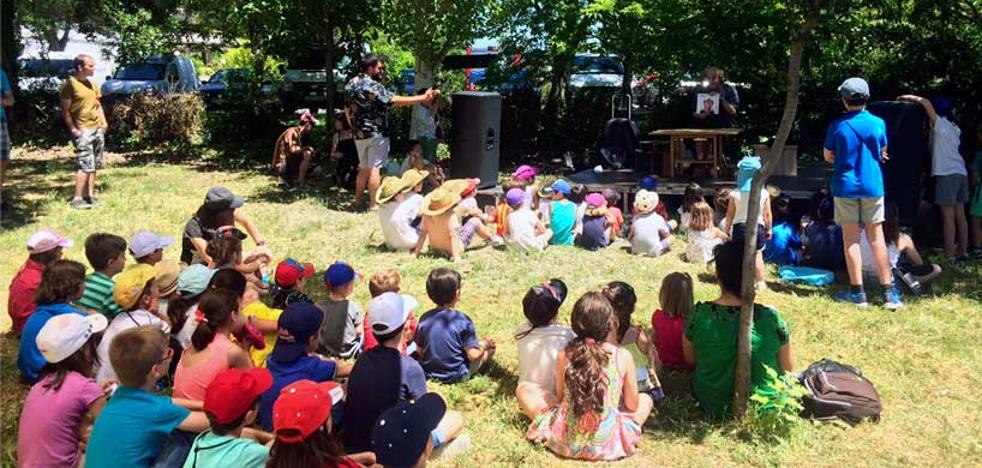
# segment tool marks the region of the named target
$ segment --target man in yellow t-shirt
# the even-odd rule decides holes
[[[88,79],[94,75],[95,69],[94,59],[90,55],[80,54],[74,59],[74,74],[63,83],[60,93],[63,120],[71,133],[76,150],[76,156],[78,168],[74,197],[70,204],[73,209],[87,209],[102,204],[93,197],[97,170],[101,168],[107,122],[100,100],[101,94],[98,87]]]

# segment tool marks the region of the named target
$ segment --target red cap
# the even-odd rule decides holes
[[[275,282],[281,287],[292,287],[302,278],[310,278],[315,272],[314,266],[310,263],[301,263],[291,258],[287,258],[278,264],[275,271]]]
[[[467,186],[460,194],[462,198],[467,197],[474,193],[481,182],[479,178],[468,178],[464,180],[467,182]]]
[[[207,387],[203,405],[203,411],[209,414],[219,423],[224,424],[231,423],[251,409],[260,395],[272,386],[272,376],[266,368],[241,369],[233,368],[218,374]]]
[[[289,443],[298,443],[302,442],[315,431],[324,426],[330,415],[333,404],[340,401],[343,395],[343,390],[337,383],[333,382],[316,383],[310,380],[299,380],[283,389],[273,406],[273,426],[278,440]]]

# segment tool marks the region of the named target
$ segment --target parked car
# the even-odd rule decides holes
[[[208,80],[204,80],[198,90],[207,109],[220,109],[228,104],[230,99],[242,98],[244,93],[248,93],[252,84],[253,74],[251,70],[246,68],[232,68],[219,70],[210,76]],[[274,106],[278,103],[277,88],[271,81],[264,81],[260,86],[259,90],[262,106]]]
[[[137,93],[163,93],[176,92],[181,93],[197,91],[200,85],[197,73],[193,63],[189,58],[181,56],[150,56],[140,61],[121,64],[114,75],[107,78],[101,89],[103,96],[111,98],[131,95]]]
[[[20,58],[18,62],[18,87],[23,90],[32,91],[57,91],[65,79],[74,72],[74,59],[36,58]]]
[[[322,106],[326,106],[327,100],[327,71],[323,68],[287,68],[280,70],[283,74],[283,84],[278,94],[285,110],[291,110]],[[345,81],[344,75],[336,68],[333,72],[333,79],[337,100],[336,105],[341,103]]]

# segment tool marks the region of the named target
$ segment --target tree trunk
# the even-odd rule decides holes
[[[624,72],[621,87],[621,93],[629,96],[632,91],[632,86],[634,73],[634,54],[626,51],[623,58],[623,66]]]
[[[416,53],[418,54],[414,54],[415,68],[414,73],[414,91],[418,91],[426,89],[432,86],[435,82],[435,77],[437,72],[435,63],[434,63],[423,54]]]
[[[327,85],[326,90],[326,103],[328,115],[327,121],[332,124],[333,120],[336,95],[336,85],[334,77],[335,59],[334,26],[330,15],[326,14],[324,18],[324,25],[325,29],[324,40],[324,45],[325,65]],[[330,127],[333,133],[333,124]]]
[[[781,122],[774,142],[764,156],[764,163],[762,169],[754,179],[749,195],[745,234],[741,290],[743,302],[741,308],[738,338],[737,361],[734,390],[733,413],[737,419],[742,419],[746,412],[749,395],[751,350],[750,346],[755,296],[755,260],[756,256],[757,220],[760,213],[760,202],[761,190],[780,159],[784,157],[784,150],[795,119],[799,98],[801,60],[806,41],[817,24],[821,0],[807,0],[805,21],[801,26],[791,46],[787,75],[786,99]]]

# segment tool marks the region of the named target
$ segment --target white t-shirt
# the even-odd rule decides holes
[[[533,329],[529,334],[517,340],[519,373],[519,383],[530,383],[538,385],[554,394],[556,390],[556,363],[559,353],[563,351],[568,342],[576,337],[575,333],[569,328],[558,324],[553,324]],[[527,322],[517,328],[516,335],[531,329],[531,325]]]
[[[516,250],[524,252],[535,251],[542,251],[546,246],[547,240],[543,239],[541,240],[536,236],[535,229],[536,225],[539,221],[535,213],[526,208],[522,208],[509,214],[507,219],[508,227],[508,244]]]
[[[650,256],[658,256],[663,252],[664,248],[660,233],[662,231],[670,231],[669,227],[663,218],[655,212],[645,214],[640,214],[635,217],[632,223],[633,231],[633,236],[631,239],[631,253]]]
[[[877,273],[871,245],[866,235],[865,231],[861,231],[860,245],[862,258],[862,272],[875,275]],[[895,268],[899,261],[900,254],[896,244],[887,242],[888,260],[890,267]]]
[[[419,215],[423,200],[422,196],[410,196],[401,201],[391,201],[381,206],[379,210],[379,217],[385,243],[389,248],[397,250],[410,250],[415,246],[418,240],[418,233],[411,225],[412,221]]]
[[[126,330],[140,326],[150,326],[158,328],[166,333],[170,333],[170,326],[164,321],[155,315],[145,310],[140,309],[132,311],[120,313],[114,317],[107,327],[97,348],[97,353],[100,360],[100,366],[96,375],[96,382],[101,384],[108,380],[116,380],[117,376],[109,360],[109,349],[112,339],[118,334]]]
[[[749,192],[743,193],[737,190],[733,190],[730,195],[735,204],[736,209],[732,224],[740,224],[746,222],[749,198]],[[765,189],[761,189],[760,204],[760,208],[758,216],[758,224],[764,224],[764,207],[770,194]]]
[[[175,337],[183,348],[187,348],[191,343],[191,338],[198,325],[197,321],[195,320],[194,313],[197,309],[197,303],[195,303],[185,311],[186,320],[178,332]]]
[[[965,163],[958,150],[960,143],[960,129],[946,118],[938,116],[935,121],[930,137],[930,144],[932,156],[932,176],[959,175],[967,175]]]

